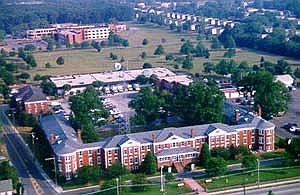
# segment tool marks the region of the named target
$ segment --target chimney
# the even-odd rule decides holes
[[[82,141],[81,132],[81,130],[77,130],[77,139],[80,141]]]
[[[50,142],[52,145],[55,141],[55,137],[53,133],[50,133]]]
[[[191,137],[194,138],[195,136],[195,131],[192,127],[191,132]]]
[[[152,133],[152,140],[154,144],[156,141],[156,137],[155,133]]]
[[[257,111],[257,115],[261,117],[262,115],[262,109],[260,105],[258,105]]]
[[[237,108],[235,111],[235,120],[237,123],[240,119],[240,112]]]

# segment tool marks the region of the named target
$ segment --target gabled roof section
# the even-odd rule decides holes
[[[18,90],[18,92],[15,96],[15,98],[23,101],[24,102],[30,102],[43,101],[47,101],[47,96],[43,93],[41,88],[36,86],[28,85],[26,85]]]

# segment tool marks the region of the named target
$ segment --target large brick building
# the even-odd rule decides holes
[[[68,122],[58,116],[52,115],[43,116],[40,119],[41,126],[47,138],[56,157],[60,173],[70,179],[76,172],[77,168],[89,165],[95,165],[107,168],[116,162],[120,162],[130,170],[138,169],[145,157],[148,151],[152,151],[157,159],[158,167],[176,165],[184,166],[189,163],[195,161],[199,155],[203,143],[207,143],[210,149],[216,147],[225,147],[242,145],[246,145],[250,150],[257,150],[265,152],[274,150],[274,132],[275,126],[261,117],[237,108],[235,104],[225,103],[225,115],[230,125],[218,123],[181,127],[176,128],[172,127],[159,130],[121,135],[117,135],[103,141],[88,144],[84,144],[81,139],[81,134],[76,132],[69,126]]]
[[[26,32],[27,38],[34,39],[41,39],[46,36],[50,36],[65,43],[75,44],[73,43],[80,43],[84,41],[99,40],[104,40],[108,38],[110,33],[111,32],[118,33],[122,32],[126,30],[126,24],[111,24],[105,25],[107,24],[86,25],[82,25],[70,23],[66,23],[64,24],[53,24],[51,28],[46,28],[27,30]]]
[[[17,90],[19,91],[14,95],[14,99],[16,103],[16,109],[21,112],[21,111],[25,111],[27,113],[32,114],[36,114],[47,113],[49,110],[50,103],[47,98],[47,97],[42,91],[42,89],[36,86],[28,85],[27,85]]]

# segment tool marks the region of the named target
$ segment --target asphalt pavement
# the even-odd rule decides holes
[[[297,123],[299,127],[300,123],[300,90],[298,87],[296,90],[291,92],[291,98],[288,104],[288,110],[286,114],[285,112],[285,115],[281,117],[276,117],[270,121],[276,125],[276,135],[285,138],[291,138],[296,137],[298,136],[291,133],[287,130],[282,128],[282,126],[286,123]]]
[[[46,195],[58,194],[50,184],[51,181],[45,179],[42,174],[40,167],[37,167],[36,159],[33,156],[31,152],[22,139],[19,134],[17,134],[14,128],[5,114],[5,112],[9,107],[6,105],[0,105],[0,118],[4,132],[5,141],[10,158],[12,163],[16,168],[23,184],[25,190],[25,194],[29,195],[33,195],[48,194]]]
[[[270,189],[274,194],[275,195],[299,195],[300,193],[300,183],[293,183],[295,184],[290,184],[277,186],[264,188],[259,189],[247,190],[245,194],[248,195],[267,195]],[[235,193],[230,193],[230,195],[241,195],[245,193],[243,192],[239,192]]]

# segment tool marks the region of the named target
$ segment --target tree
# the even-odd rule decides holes
[[[243,92],[252,94],[254,98],[254,106],[256,107],[260,106],[262,110],[262,117],[269,119],[273,117],[271,116],[276,116],[279,112],[283,112],[287,110],[287,105],[289,98],[289,93],[287,89],[283,84],[279,82],[275,82],[274,77],[271,73],[264,71],[257,71],[259,72],[250,73],[245,77],[241,81],[239,85],[243,87]],[[252,92],[256,91],[255,94]]]
[[[151,88],[147,87],[148,88],[142,88],[134,99],[129,102],[129,107],[133,108],[135,110],[136,114],[135,116],[139,123],[144,124],[149,124],[155,120],[159,115],[160,117],[160,109],[161,107],[164,103],[164,99],[158,95],[153,92]]]
[[[165,53],[164,48],[162,45],[157,45],[159,46],[155,49],[154,54],[155,55],[161,55]]]
[[[221,44],[217,38],[213,38],[212,40],[211,49],[221,49],[222,45]]]
[[[81,47],[82,48],[88,48],[90,45],[91,44],[87,41],[83,41],[83,43],[82,41],[80,45]]]
[[[68,84],[64,84],[66,85],[63,85],[63,89],[66,93],[66,91],[70,91],[72,88],[72,86]]]
[[[195,82],[186,87],[182,86],[183,87],[178,87],[173,96],[170,110],[175,113],[182,119],[183,119],[185,123],[190,125],[197,124],[205,124],[209,123],[220,122],[223,120],[224,99],[224,94],[219,90],[217,86],[213,85],[209,86],[203,83],[199,82]]]
[[[213,177],[223,175],[225,174],[227,170],[227,166],[225,160],[220,157],[215,158],[213,157],[211,158],[210,158],[207,164],[206,170],[206,174],[207,172],[208,176]]]
[[[171,182],[175,180],[175,176],[171,173],[167,172],[165,175],[166,182]]]
[[[143,60],[147,58],[147,53],[146,52],[142,52],[141,55],[140,55]]]
[[[294,72],[294,76],[297,78],[300,78],[300,68],[298,68],[300,67],[296,68]]]
[[[224,57],[231,58],[235,56],[236,54],[236,52],[234,48],[230,48],[224,53]]]
[[[152,175],[156,173],[157,171],[157,163],[156,158],[152,152],[150,151],[148,151],[146,155],[144,160],[141,165],[141,172],[146,174],[148,175]]]
[[[214,65],[215,67],[214,63],[210,62],[205,62],[204,64],[203,62],[204,72],[207,73],[212,73],[210,72],[214,71]]]
[[[149,78],[144,75],[140,75],[136,77],[136,82],[139,84],[143,85],[148,83],[149,82]]]
[[[57,65],[63,65],[64,63],[64,59],[61,55],[60,57],[58,57],[56,61]]]
[[[128,40],[124,40],[123,39],[122,44],[124,47],[128,47],[129,45],[129,41]]]
[[[293,138],[291,142],[287,145],[286,149],[287,155],[288,153],[289,158],[294,159],[298,159],[300,158],[299,153],[300,155],[300,138]]]
[[[119,57],[115,54],[114,53],[110,53],[110,58],[113,60],[117,60],[118,58]]]
[[[186,56],[182,63],[182,68],[187,69],[189,70],[193,68],[193,64],[192,57],[190,56]]]
[[[15,168],[11,166],[10,165],[9,161],[3,161],[2,163],[1,161],[0,168],[0,180],[12,179],[12,181],[14,188],[16,188],[18,181],[18,176],[17,172]]]
[[[152,68],[153,67],[151,63],[146,62],[146,63],[143,64],[143,69],[150,68]]]
[[[245,155],[242,157],[242,167],[248,169],[248,170],[255,169],[256,169],[257,165],[257,158],[254,154],[250,153],[251,154]]]
[[[192,44],[188,39],[181,47],[180,49],[180,53],[185,54],[187,55],[192,53],[194,52],[194,48]]]
[[[78,180],[82,183],[91,183],[99,180],[101,178],[99,177],[103,175],[101,168],[97,166],[85,166],[77,169]]]
[[[24,46],[24,50],[27,51],[32,51],[36,50],[36,47],[32,44],[28,44]]]
[[[29,74],[25,72],[22,73],[17,76],[19,79],[29,79],[30,78],[30,74]]]
[[[150,42],[146,39],[143,39],[142,44],[142,45],[146,45]]]
[[[92,86],[96,88],[98,91],[100,87],[103,86],[103,82],[96,80],[98,81],[94,81],[92,84]]]
[[[208,144],[206,143],[205,142],[202,146],[201,151],[199,157],[199,164],[204,167],[207,167],[209,159],[211,158],[211,155]]]
[[[44,80],[43,80],[40,85],[40,86],[43,90],[44,93],[48,95],[54,96],[56,92],[56,87],[54,83]]]
[[[225,40],[223,42],[224,48],[235,48],[236,46],[236,44],[234,38],[230,35],[226,36],[225,35]]]
[[[198,57],[202,57],[209,58],[210,55],[208,49],[205,48],[201,42],[198,42],[198,43],[194,51],[195,52],[195,56]]]
[[[108,168],[107,169],[105,173],[105,177],[111,179],[116,178],[129,172],[128,171],[120,162],[115,162],[113,165]]]
[[[230,153],[228,149],[224,147],[215,147],[217,148],[213,148],[211,151],[211,156],[214,157],[221,157],[225,160],[229,160],[230,156]]]
[[[0,42],[4,40],[6,35],[6,32],[4,30],[0,30]]]
[[[145,175],[143,174],[136,174],[132,179],[132,184],[133,186],[131,187],[132,191],[137,192],[144,192],[146,187],[147,186],[143,185],[149,183]]]
[[[51,65],[48,61],[45,65],[45,68],[51,68]]]
[[[168,53],[165,58],[167,61],[170,61],[174,59],[174,55],[169,53]]]

